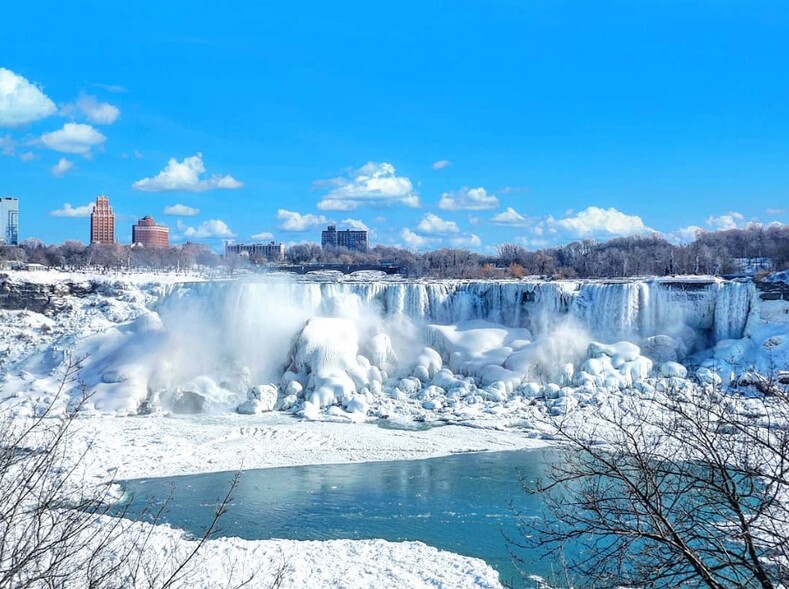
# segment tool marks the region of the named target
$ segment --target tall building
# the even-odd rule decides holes
[[[5,245],[18,245],[19,241],[19,202],[17,198],[11,197],[0,197],[0,244]]]
[[[368,248],[368,232],[365,230],[337,230],[335,225],[329,225],[321,234],[321,244],[323,248],[333,248],[344,247],[354,251],[367,252]]]
[[[142,246],[146,248],[169,248],[169,227],[157,224],[154,218],[150,216],[146,216],[141,219],[132,228],[132,244]]]
[[[91,215],[91,244],[115,244],[115,216],[113,211],[109,204],[109,200],[107,196],[98,196]]]
[[[285,249],[283,243],[276,243],[272,241],[268,244],[226,244],[225,249],[225,254],[245,255],[251,258],[256,257],[260,257],[272,262],[278,262],[284,260]]]

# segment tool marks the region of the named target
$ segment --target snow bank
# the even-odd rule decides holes
[[[440,550],[418,542],[389,542],[382,540],[349,540],[303,541],[276,540],[254,541],[237,538],[216,538],[206,542],[180,576],[177,586],[201,589],[241,585],[251,588],[269,589],[278,570],[282,570],[282,589],[300,589],[306,587],[320,589],[400,589],[406,587],[416,589],[502,589],[498,573],[482,560]],[[150,533],[144,560],[148,570],[172,572],[175,563],[185,558],[196,543],[181,532],[162,525],[153,527],[140,523],[129,525],[131,534],[141,527],[140,533]],[[141,579],[136,587],[145,588],[145,580]]]

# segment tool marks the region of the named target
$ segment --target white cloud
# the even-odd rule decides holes
[[[94,205],[92,203],[86,205],[74,207],[69,203],[65,203],[61,209],[55,210],[49,213],[50,216],[59,217],[78,218],[83,217],[89,217],[93,210]]]
[[[34,152],[29,151],[25,152],[24,152],[19,155],[19,159],[24,162],[28,162],[31,161],[37,157]]]
[[[33,84],[23,77],[5,68],[0,68],[0,127],[13,127],[38,120],[54,114],[57,110],[55,103],[43,93],[40,88]]]
[[[605,209],[591,206],[579,212],[566,211],[565,216],[558,219],[550,215],[539,219],[527,218],[510,207],[492,218],[493,223],[504,226],[530,228],[530,235],[520,235],[517,240],[530,247],[544,247],[582,238],[605,239],[616,237],[623,237],[650,233],[655,231],[648,227],[639,216],[626,214],[614,208]],[[693,230],[689,227],[682,237],[687,235]],[[672,238],[678,241],[680,236]]]
[[[721,231],[725,231],[740,228],[761,227],[760,224],[752,222],[745,223],[745,217],[741,213],[735,212],[729,212],[719,216],[709,216],[706,221],[707,229],[696,225],[692,225],[669,232],[663,235],[670,242],[676,244],[685,244],[695,241],[699,233]]]
[[[228,239],[236,238],[236,234],[232,232],[228,226],[224,221],[216,219],[212,219],[202,223],[199,227],[186,226],[182,221],[177,221],[177,227],[187,239],[205,239],[209,238]]]
[[[474,234],[461,234],[457,223],[445,220],[432,213],[427,213],[423,218],[415,230],[404,228],[400,231],[400,236],[407,248],[420,249],[443,247],[464,248],[473,248],[480,247],[482,243],[480,237]]]
[[[61,158],[50,170],[53,175],[57,177],[61,177],[65,175],[73,166],[73,162],[65,158]]]
[[[538,237],[537,238],[531,237],[527,235],[523,235],[516,238],[516,242],[525,246],[530,249],[535,250],[547,248],[553,245],[558,245],[546,239]]]
[[[526,193],[530,191],[530,188],[525,186],[503,186],[497,190],[498,193],[503,194],[507,194]]]
[[[740,223],[744,220],[744,216],[740,213],[736,212],[731,212],[716,217],[711,215],[706,221],[707,225],[711,227],[716,231],[736,229]]]
[[[186,205],[180,204],[176,204],[171,206],[166,206],[163,211],[165,216],[178,216],[189,217],[198,215],[200,212],[200,210]]]
[[[768,208],[765,212],[769,215],[781,215],[786,214],[789,210],[789,209],[781,208]]]
[[[414,249],[419,249],[427,244],[430,240],[422,236],[421,236],[407,228],[403,228],[400,235],[404,242],[407,247]]]
[[[394,167],[388,163],[370,162],[361,168],[352,172],[348,176],[319,181],[314,184],[319,187],[331,186],[332,188],[317,205],[320,210],[349,211],[364,205],[384,207],[396,205],[402,205],[415,208],[419,207],[419,198],[409,177],[397,176]]]
[[[595,235],[618,236],[630,236],[652,231],[643,222],[639,216],[625,214],[614,208],[602,209],[598,207],[590,206],[575,215],[556,220],[549,216],[544,222],[549,228],[553,227],[562,230],[575,237],[586,237]]]
[[[363,221],[355,219],[350,218],[342,220],[342,224],[353,230],[361,230],[370,231],[370,229]]]
[[[499,199],[493,194],[488,194],[484,187],[472,188],[464,187],[457,191],[443,193],[439,202],[439,208],[445,210],[487,210],[499,207]]]
[[[250,237],[254,240],[263,241],[272,241],[274,240],[274,236],[272,233],[268,232],[262,232],[253,235]]]
[[[434,162],[432,165],[432,169],[435,170],[440,170],[448,167],[452,165],[452,162],[448,160],[441,160]]]
[[[105,102],[99,102],[95,96],[82,94],[75,103],[66,105],[61,109],[61,113],[68,116],[77,113],[82,115],[94,124],[107,125],[114,123],[120,115],[120,111],[117,107]]]
[[[46,146],[53,150],[64,153],[79,154],[89,157],[92,148],[102,145],[107,138],[90,125],[73,123],[66,123],[61,130],[43,134],[40,139]]]
[[[279,209],[277,213],[277,219],[279,222],[279,228],[284,231],[301,232],[306,231],[311,229],[329,223],[325,217],[311,214],[301,214],[297,212],[283,209]]]
[[[238,189],[243,187],[243,183],[237,180],[229,175],[225,175],[227,176],[217,177],[216,182],[216,187],[222,189]]]
[[[16,145],[16,141],[8,133],[4,136],[0,137],[0,154],[7,156],[13,156],[15,153]]]
[[[201,192],[217,188],[224,189],[235,189],[243,187],[243,183],[230,176],[213,175],[206,179],[200,177],[206,172],[201,153],[199,151],[196,155],[186,158],[179,163],[175,158],[171,158],[163,170],[153,177],[147,177],[133,183],[132,189],[148,192]]]
[[[686,227],[678,229],[669,233],[664,234],[665,239],[671,243],[676,244],[686,244],[695,241],[699,232],[704,232],[704,229],[698,226],[691,225]]]
[[[357,201],[340,199],[330,199],[326,198],[318,202],[317,208],[321,210],[346,212],[356,210],[360,204]]]
[[[520,226],[524,226],[528,223],[528,219],[519,213],[512,207],[508,207],[505,211],[497,214],[492,218],[492,222],[499,225]]]
[[[129,91],[126,87],[119,85],[111,84],[93,83],[92,86],[100,88],[108,92],[113,93],[125,93]]]
[[[459,232],[459,227],[455,222],[444,220],[432,213],[427,213],[419,224],[417,228],[419,232],[425,235],[440,235],[455,234]]]
[[[414,249],[418,249],[437,248],[446,246],[454,248],[479,248],[482,244],[480,237],[475,234],[471,234],[455,235],[450,237],[444,236],[428,236],[412,230],[408,228],[403,228],[400,233],[400,237],[407,248]]]
[[[482,244],[480,237],[474,234],[473,234],[463,236],[451,238],[449,242],[452,247],[459,248],[479,248]]]

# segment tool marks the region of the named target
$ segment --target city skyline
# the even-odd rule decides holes
[[[72,240],[99,245],[117,244],[122,245],[139,245],[151,247],[169,247],[169,225],[158,223],[152,215],[145,215],[131,225],[131,238],[127,244],[117,238],[117,217],[112,207],[109,196],[102,193],[94,202],[84,207],[85,213],[69,215],[73,218],[84,218],[89,220],[87,227],[89,235],[87,241],[76,237]],[[5,202],[12,203],[13,207],[7,211],[3,207],[3,214],[8,215],[8,219],[2,216],[0,226],[3,234],[13,235],[13,238],[0,239],[0,245],[20,245],[25,241],[18,238],[19,224],[19,199],[15,197],[0,197],[0,205],[6,206]],[[231,244],[255,246],[271,245],[284,246],[281,242],[275,241],[273,233],[264,237],[256,236],[243,244],[234,239],[226,239],[222,242],[225,252]],[[334,224],[326,227],[336,233],[351,234],[364,234],[364,248],[356,248],[353,243],[349,245],[349,249],[367,250],[367,229],[341,228],[338,233]],[[196,243],[186,239],[180,245]],[[28,238],[37,241],[53,244],[36,238]],[[327,230],[321,230],[321,235],[325,234]],[[316,243],[324,239],[312,240]]]
[[[204,16],[181,10],[178,1],[151,14],[113,5],[90,11],[93,2],[80,0],[69,32],[59,26],[69,8],[48,1],[44,12],[10,10],[4,59],[0,67],[0,196],[19,197],[22,207],[21,239],[35,237],[51,243],[84,238],[81,223],[97,193],[111,194],[118,219],[118,241],[130,242],[132,223],[149,214],[171,226],[171,243],[202,240],[219,249],[225,240],[266,242],[276,235],[285,244],[319,240],[319,231],[328,224],[370,228],[373,243],[418,249],[461,246],[488,253],[507,241],[535,249],[585,238],[601,239],[657,231],[673,241],[688,241],[695,231],[789,222],[787,148],[789,83],[776,74],[788,49],[789,10],[781,3],[732,1],[666,7],[660,3],[601,5],[470,1],[450,14],[429,3],[405,2],[382,20],[347,5],[239,6]],[[78,77],[51,61],[46,44],[33,43],[24,32],[33,26],[60,48],[64,61],[81,63]]]

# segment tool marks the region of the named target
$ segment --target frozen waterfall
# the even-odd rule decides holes
[[[659,334],[679,335],[690,327],[707,346],[723,339],[742,338],[754,292],[752,284],[717,280],[691,281],[657,279],[609,282],[558,281],[554,282],[519,281],[427,281],[331,282],[271,279],[262,281],[242,281],[187,284],[178,288],[159,305],[164,317],[187,303],[194,304],[218,324],[250,336],[274,317],[294,325],[312,316],[359,316],[363,307],[385,318],[406,317],[419,323],[451,324],[479,319],[512,327],[527,327],[534,335],[544,334],[564,318],[573,318],[600,340],[638,340]]]

